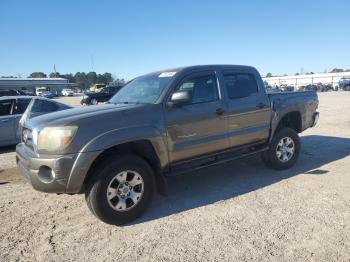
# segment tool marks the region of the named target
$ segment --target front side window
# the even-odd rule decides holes
[[[7,100],[4,100],[0,101],[0,116],[4,116],[12,114],[11,113],[12,106],[13,100],[11,99]]]
[[[192,100],[192,104],[199,103],[210,102],[218,100],[218,93],[216,81],[216,78],[214,74],[209,74],[207,75],[193,76],[186,79],[181,83],[177,90],[189,91],[191,94]]]
[[[223,76],[225,85],[228,95],[230,99],[235,99],[247,97],[253,94],[258,93],[258,86],[254,76],[250,74],[246,74],[240,73],[242,74],[224,74]]]

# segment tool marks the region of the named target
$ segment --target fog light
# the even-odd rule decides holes
[[[50,167],[46,166],[41,166],[39,169],[38,176],[41,181],[45,183],[50,183],[54,180],[55,176],[55,174],[53,170]]]

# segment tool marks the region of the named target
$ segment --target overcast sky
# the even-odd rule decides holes
[[[248,1],[199,1],[150,1],[30,1],[0,0],[0,75],[28,76],[32,71],[42,71],[48,74],[53,71],[54,63],[58,72],[63,73],[82,71],[110,72],[118,77],[129,79],[134,76],[156,70],[188,65],[203,64],[241,64],[255,66],[264,75],[268,72],[275,74],[293,74],[301,70],[319,72],[337,67],[350,69],[350,0],[338,1]]]

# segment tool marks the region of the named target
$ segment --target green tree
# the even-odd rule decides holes
[[[122,86],[125,84],[125,80],[123,79],[116,78],[115,80],[114,78],[113,85]]]
[[[58,78],[62,77],[59,72],[51,72],[49,75],[50,78]]]
[[[86,74],[83,72],[77,72],[74,76],[74,80],[77,85],[78,83],[79,88],[84,90],[88,89],[89,86]]]
[[[70,73],[68,74],[60,75],[60,77],[64,78],[69,80],[70,83],[75,83],[75,79],[74,76]]]
[[[268,73],[267,72],[266,77],[272,77],[272,73]]]
[[[32,73],[27,77],[32,78],[46,78],[47,76],[45,73],[41,72],[34,72]]]
[[[98,82],[96,81],[98,80],[96,72],[90,72],[87,74],[86,75],[88,83],[88,85],[89,87]]]

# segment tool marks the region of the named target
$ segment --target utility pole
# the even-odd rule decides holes
[[[57,74],[55,64],[54,65],[54,73],[55,79],[57,76]]]
[[[93,73],[94,69],[94,64],[93,55],[91,55],[91,70]]]

